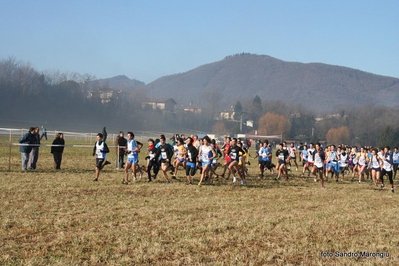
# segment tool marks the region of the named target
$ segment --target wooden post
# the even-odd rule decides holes
[[[9,146],[9,164],[8,171],[11,171],[11,156],[12,158],[11,154],[12,148],[12,144],[10,141]]]
[[[119,150],[120,152],[119,147],[119,143],[117,147],[117,152],[116,165],[118,166],[117,169],[120,169],[121,167],[119,164]]]

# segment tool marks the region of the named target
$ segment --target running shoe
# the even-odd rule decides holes
[[[200,188],[202,186],[201,182],[199,182],[198,185]]]
[[[394,188],[392,186],[391,191],[393,194],[394,192]]]
[[[98,178],[96,178],[92,180],[96,182],[97,180],[98,182]]]
[[[241,180],[241,185],[245,185],[246,183],[246,179],[242,179],[244,180]]]
[[[234,176],[233,179],[233,183],[237,182],[237,177]]]

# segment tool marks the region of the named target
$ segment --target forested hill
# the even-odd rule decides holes
[[[95,87],[102,88],[108,88],[116,90],[122,90],[128,92],[132,92],[135,88],[146,85],[145,84],[145,83],[135,79],[131,79],[124,75],[119,75],[114,77],[90,81],[89,84]]]
[[[359,105],[367,103],[386,105],[398,104],[399,98],[399,79],[373,74],[350,68],[319,63],[308,63],[286,62],[266,55],[238,54],[240,55],[229,56],[220,61],[204,65],[184,73],[162,77],[147,85],[148,94],[163,98],[173,97],[178,104],[186,104],[190,102],[199,105],[204,105],[203,97],[204,91],[219,91],[216,95],[220,95],[220,106],[225,108],[238,99],[251,99],[258,94],[262,99],[275,100],[283,100],[289,103],[301,103],[306,107],[321,111],[333,111],[338,107]]]

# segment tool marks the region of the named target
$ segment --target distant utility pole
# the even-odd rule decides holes
[[[243,120],[243,116],[241,113],[240,120],[240,133],[242,133],[242,128]]]

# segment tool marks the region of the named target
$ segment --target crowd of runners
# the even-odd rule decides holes
[[[254,144],[255,152],[252,161],[257,160],[259,172],[258,179],[265,179],[265,172],[269,171],[269,176],[278,181],[291,178],[294,170],[303,178],[312,178],[316,182],[321,182],[321,188],[325,188],[325,182],[329,179],[339,182],[346,180],[361,183],[367,180],[378,188],[383,189],[385,185],[383,177],[388,176],[391,191],[394,192],[394,183],[399,163],[399,151],[397,147],[392,149],[388,146],[382,148],[349,146],[345,145],[331,145],[324,147],[319,143],[301,144],[297,145],[293,142],[288,145],[284,142],[277,145],[275,153],[271,144],[266,140],[253,140],[225,137],[223,143],[218,143],[215,139],[211,139],[207,136],[200,138],[196,135],[187,136],[176,134],[168,140],[162,135],[156,139],[148,139],[147,146],[135,140],[134,132],[127,132],[127,139],[121,131],[115,141],[116,153],[116,168],[124,168],[124,175],[123,184],[130,184],[131,171],[133,180],[146,174],[149,183],[156,178],[160,171],[167,185],[178,176],[184,176],[187,180],[187,185],[192,185],[194,176],[198,172],[200,176],[198,186],[222,178],[243,185],[247,182],[249,159],[250,155],[249,148]],[[32,127],[20,140],[20,148],[22,163],[22,170],[35,169],[40,145],[39,127]],[[105,141],[107,133],[104,126],[103,132],[96,135],[97,139],[93,148],[93,154],[96,158],[95,176],[94,181],[98,181],[101,170],[107,165],[112,164],[105,158],[110,151]],[[62,155],[65,143],[62,133],[58,133],[52,145],[51,152],[54,156],[54,169],[59,170],[61,165]],[[139,163],[139,152],[146,152],[145,162]]]
[[[167,141],[163,134],[157,139],[149,139],[147,147],[135,140],[132,132],[127,132],[127,140],[121,131],[115,143],[117,147],[117,164],[124,169],[123,184],[129,184],[130,170],[134,180],[140,175],[147,175],[149,183],[156,178],[160,171],[167,185],[178,176],[185,176],[188,185],[192,185],[194,176],[198,171],[200,175],[198,185],[221,178],[245,185],[247,180],[251,144],[255,146],[255,155],[251,157],[257,161],[259,172],[258,179],[265,179],[265,171],[269,171],[271,176],[277,181],[284,179],[288,180],[292,176],[293,166],[302,178],[310,177],[316,182],[321,182],[321,187],[325,189],[325,181],[331,179],[337,182],[346,180],[357,181],[359,184],[367,180],[381,189],[385,187],[384,176],[388,175],[391,191],[394,192],[394,184],[399,162],[399,152],[397,146],[392,150],[387,146],[383,148],[360,147],[343,145],[331,145],[324,147],[319,143],[301,145],[282,143],[277,145],[275,153],[268,140],[242,140],[238,138],[225,137],[223,144],[218,144],[215,140],[206,136],[200,139],[195,135],[188,137],[177,134]],[[110,163],[104,159],[109,148],[104,148],[101,134],[100,132],[93,153],[97,155],[97,168],[101,170],[104,165]],[[145,158],[146,162],[139,165],[139,153],[143,151],[147,153]],[[123,159],[126,154],[127,158],[126,164]],[[97,174],[95,180],[99,180]]]
[[[134,135],[131,131],[127,133],[126,144],[124,138],[124,133],[121,131],[115,143],[117,155],[117,162],[120,167],[124,169],[124,175],[123,184],[129,184],[130,170],[134,181],[140,175],[147,174],[148,182],[150,182],[157,177],[160,171],[167,185],[180,174],[179,170],[183,170],[183,174],[187,179],[187,185],[193,185],[193,177],[198,171],[200,175],[198,186],[215,179],[233,176],[231,180],[235,183],[239,181],[242,185],[246,185],[246,178],[248,171],[246,167],[247,163],[246,159],[249,154],[248,150],[250,143],[241,141],[240,139],[226,137],[222,147],[219,146],[215,139],[211,139],[207,136],[199,139],[197,135],[193,135],[187,138],[183,135],[175,134],[168,142],[163,134],[157,139],[149,139],[146,149],[146,163],[139,165],[139,153],[144,150],[144,144],[134,140]],[[95,147],[98,155],[97,160],[105,162],[106,154],[103,149]],[[223,168],[223,172],[219,175],[216,171],[219,167]],[[101,136],[99,133],[97,143],[102,142]],[[102,169],[102,164],[96,166]],[[124,162],[124,155],[128,156]],[[220,162],[223,157],[224,162]],[[95,180],[99,180],[97,176]]]

